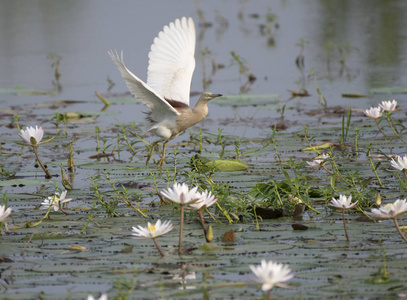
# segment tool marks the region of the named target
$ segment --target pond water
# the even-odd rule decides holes
[[[249,265],[266,259],[288,264],[295,274],[289,289],[275,288],[272,297],[292,299],[341,298],[377,299],[403,297],[407,294],[406,246],[391,221],[365,222],[363,211],[373,207],[379,192],[384,204],[404,197],[407,189],[403,174],[391,168],[386,155],[406,153],[404,144],[384,120],[380,123],[387,135],[382,137],[373,120],[364,117],[363,110],[384,100],[396,99],[401,109],[393,116],[402,136],[406,110],[407,54],[406,28],[407,1],[316,1],[150,1],[7,1],[0,1],[0,140],[1,196],[13,210],[0,239],[0,296],[5,299],[86,299],[88,294],[108,293],[109,299],[166,298],[170,299],[213,298],[262,298],[262,291],[251,281]],[[197,26],[196,66],[191,89],[193,106],[203,90],[226,95],[210,104],[207,118],[170,143],[167,160],[162,172],[152,163],[145,165],[146,147],[133,133],[142,134],[146,128],[142,105],[132,98],[106,51],[112,49],[123,50],[126,66],[145,80],[150,44],[163,26],[181,16],[192,16]],[[184,233],[184,247],[190,250],[188,254],[177,255],[179,211],[174,205],[161,205],[155,189],[162,190],[176,181],[211,189],[219,199],[220,208],[210,208],[213,218],[206,214],[205,220],[214,227],[214,248],[207,249],[195,212],[187,212]],[[46,139],[54,137],[52,141],[38,147],[39,155],[54,177],[46,180],[31,149],[14,143],[20,141],[14,115],[19,115],[19,127],[42,125]],[[157,240],[167,255],[161,259],[152,241],[131,239],[131,227],[159,219],[172,219],[175,230]],[[38,209],[43,199],[54,194],[55,188],[63,190],[61,164],[71,186],[67,196],[74,199],[66,210],[69,216],[56,211],[35,227],[30,227],[42,219],[47,210]],[[209,160],[234,158],[238,154],[249,169],[232,172],[191,168],[191,157],[197,154]],[[314,172],[305,164],[319,154],[304,150],[309,144],[331,143],[333,162],[326,165],[343,175],[331,176],[322,169]],[[341,213],[326,206],[327,202],[341,193],[360,201],[359,209],[346,214],[350,243],[345,240]],[[257,220],[251,208],[279,207],[279,196],[286,210],[284,218]],[[295,199],[303,199],[308,207],[299,221],[291,218]],[[66,169],[70,142],[73,146],[74,172]],[[232,229],[238,238],[233,242],[222,242],[222,235]],[[134,206],[140,208],[147,218],[124,203],[126,190]],[[272,187],[256,194],[261,184],[277,185],[281,194],[277,196]],[[106,109],[94,91],[107,98],[113,104]],[[100,152],[114,152],[114,156],[90,158],[98,153],[98,143]],[[56,119],[57,114],[76,113],[76,118]],[[293,230],[293,222],[308,226],[306,231]],[[345,125],[348,112],[352,116],[347,131]],[[75,250],[72,245],[84,246],[86,250]],[[295,97],[293,91],[310,95]],[[317,87],[325,100],[323,105]],[[126,136],[135,151],[125,141]],[[275,124],[280,130],[273,133]]]

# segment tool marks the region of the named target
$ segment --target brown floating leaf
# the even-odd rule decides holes
[[[300,91],[288,90],[292,95],[292,97],[306,97],[310,96],[310,95],[306,89],[302,88],[301,89]]]
[[[87,248],[83,246],[75,245],[70,245],[69,248],[69,250],[74,251],[83,251],[87,250]]]
[[[272,208],[266,208],[256,207],[256,215],[261,217],[263,219],[275,219],[279,218],[284,217],[284,214],[283,209],[279,208],[276,209]],[[249,212],[250,211],[253,211],[253,207],[248,207]]]
[[[304,213],[305,209],[305,205],[301,204],[297,204],[297,206],[295,208],[293,215],[294,220],[301,220],[302,218],[302,214]]]
[[[275,128],[277,130],[284,130],[288,128],[289,126],[286,124],[282,123],[279,123],[272,125],[271,128]]]
[[[4,263],[15,262],[12,260],[4,257],[0,257],[0,263]]]
[[[128,246],[126,247],[121,250],[120,249],[120,253],[126,253],[124,254],[128,253],[132,253],[132,251],[134,247],[135,246]]]
[[[292,224],[292,228],[295,230],[299,230],[304,231],[308,229],[310,227],[300,224]]]
[[[342,97],[351,98],[358,98],[367,97],[369,96],[364,94],[358,93],[342,93]]]
[[[234,231],[232,230],[225,232],[222,238],[222,242],[233,242],[237,240],[237,238]]]

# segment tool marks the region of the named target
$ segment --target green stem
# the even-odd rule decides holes
[[[333,170],[334,171],[336,175],[338,175],[341,180],[345,183],[350,186],[352,186],[352,184],[345,179],[340,172],[339,168],[338,167],[334,161],[334,159],[331,159],[332,166]]]
[[[394,133],[403,143],[407,144],[407,141],[404,140],[399,133],[396,128],[391,118],[390,119],[390,114],[388,114],[387,119],[390,126],[390,127]]]
[[[371,144],[369,144],[369,147],[367,152],[367,156],[368,156],[372,167],[374,171],[376,177],[380,186],[381,188],[382,186],[382,185],[381,181],[379,177],[376,169],[373,162],[370,151],[371,149]]]
[[[126,143],[129,147],[131,151],[135,154],[136,152],[135,150],[130,143],[127,138],[125,132],[125,128],[121,126],[123,138]]]
[[[46,174],[46,178],[48,179],[52,178],[52,176],[49,172],[45,167],[39,157],[38,154],[37,150],[35,145],[33,145],[33,150],[36,156],[38,162],[42,168],[43,170]]]
[[[222,208],[218,202],[216,202],[217,207],[218,207],[227,219],[228,219],[229,223],[233,223],[233,221],[227,211],[226,211]]]
[[[268,146],[273,143],[273,141],[271,138],[269,142],[268,142],[263,146],[259,148],[254,150],[250,150],[242,153],[238,155],[237,154],[235,158],[237,159],[242,156],[249,154],[255,153],[260,151],[267,147]]]
[[[396,132],[399,133],[396,127],[396,125],[395,125],[390,113],[389,112],[388,118],[393,126]]]
[[[47,218],[50,212],[50,211],[53,207],[53,203],[52,201],[46,213],[42,219],[33,225],[29,227],[35,227],[39,225],[45,218]],[[54,199],[53,201],[55,201]]]

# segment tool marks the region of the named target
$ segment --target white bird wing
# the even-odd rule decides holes
[[[192,18],[183,17],[172,22],[164,28],[154,40],[149,53],[149,64],[148,69],[147,84],[157,92],[161,96],[167,99],[181,101],[189,106],[190,90],[192,77],[195,67],[195,58],[194,58],[196,34],[195,33],[195,26]]]
[[[179,114],[175,109],[152,88],[145,83],[135,75],[125,66],[123,58],[123,51],[120,58],[117,52],[109,51],[109,54],[111,58],[117,66],[121,73],[122,77],[125,81],[127,86],[132,94],[145,105],[150,109],[151,113],[150,117],[153,121],[158,122],[163,120],[164,118],[178,116]]]

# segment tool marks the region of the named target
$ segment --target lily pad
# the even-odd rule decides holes
[[[243,171],[247,170],[249,166],[247,164],[240,160],[236,159],[216,159],[205,164],[208,166],[213,167],[213,166],[220,171],[228,172],[239,171]]]
[[[374,94],[402,94],[407,93],[407,87],[383,87],[379,88],[373,88],[369,90],[369,93]]]
[[[37,179],[14,179],[12,180],[4,180],[0,181],[0,186],[32,186],[48,184],[53,184],[53,181]]]
[[[220,97],[213,100],[210,102],[216,104],[220,106],[253,106],[262,105],[275,104],[277,98],[281,96],[278,94],[242,94],[240,95],[229,95]]]

